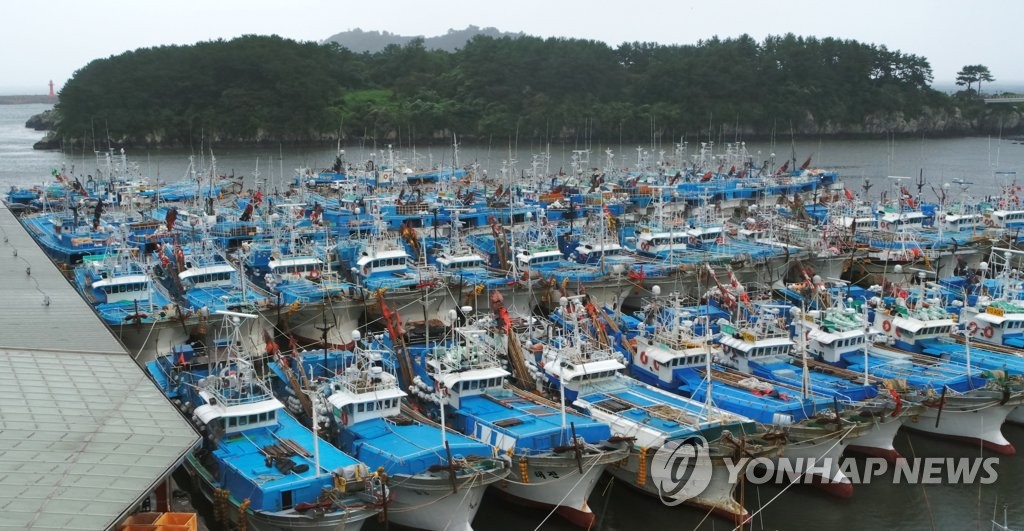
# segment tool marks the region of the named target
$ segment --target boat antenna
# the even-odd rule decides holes
[[[810,385],[810,379],[807,356],[807,350],[806,337],[804,333],[800,333],[799,337],[801,348],[802,371],[801,390],[802,397],[805,402],[808,398]],[[802,309],[798,318],[805,319],[806,305],[805,301],[802,301]]]

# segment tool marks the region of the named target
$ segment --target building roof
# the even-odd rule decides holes
[[[60,350],[70,348],[84,351],[123,352],[122,344],[103,326],[90,307],[70,285],[53,263],[43,252],[5,206],[0,206],[0,291],[3,295],[0,303],[0,338],[0,347]],[[43,304],[48,297],[49,305]]]
[[[175,467],[201,438],[145,374],[4,206],[0,206],[0,292],[5,296],[0,308],[0,517],[0,529],[104,529],[113,527]]]
[[[33,529],[102,529],[112,527],[173,468],[199,441],[198,435],[126,353],[119,354],[61,351],[1,350],[0,355],[0,511],[0,528]]]

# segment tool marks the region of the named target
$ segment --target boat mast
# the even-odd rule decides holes
[[[802,371],[801,392],[804,402],[808,399],[810,385],[809,368],[808,369],[807,355],[806,332],[801,332],[799,336],[801,349]],[[804,305],[804,310],[801,310],[797,317],[805,320],[805,321],[801,326],[806,327],[806,320],[804,316],[806,310]]]
[[[438,376],[438,383],[437,387],[441,433],[442,446],[448,447],[446,436],[446,424],[445,415],[446,403],[447,401],[445,395],[447,389],[444,385],[443,381],[444,371],[443,373],[444,363],[439,357],[438,360],[439,367],[442,371]]]
[[[713,385],[711,358],[712,357],[711,346],[712,337],[711,337],[710,314],[710,307],[705,303],[704,330],[705,362],[706,379],[707,377],[705,406],[708,418],[710,420],[713,409],[712,389]],[[679,311],[678,306],[678,294],[677,297],[677,312]]]
[[[321,476],[319,445],[319,430],[317,414],[317,404],[314,402],[311,408],[311,417],[313,436],[314,464],[315,466],[315,477]]]
[[[864,369],[864,375],[863,385],[868,386],[869,385],[869,360],[868,349],[870,326],[868,319],[868,310],[866,302],[863,305],[864,334],[863,341]]]
[[[560,403],[561,425],[562,437],[565,438],[567,425],[566,418],[565,389],[566,379],[564,376],[565,365],[562,358],[562,351],[560,348],[558,361],[559,375]],[[580,347],[579,322],[578,314],[574,308],[572,312],[573,316],[573,346],[582,359],[582,351]],[[559,302],[564,316],[568,310],[568,298],[562,297]]]

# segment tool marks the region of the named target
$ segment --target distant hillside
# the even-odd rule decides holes
[[[450,29],[446,34],[432,37],[416,36],[403,36],[384,31],[364,31],[358,28],[348,31],[336,34],[328,38],[323,42],[334,42],[356,53],[368,52],[373,53],[381,51],[390,44],[404,45],[417,38],[423,38],[426,49],[441,50],[451,52],[463,48],[468,41],[475,36],[480,35],[497,38],[504,37],[522,37],[523,33],[515,33],[503,32],[493,27],[481,28],[471,25],[462,30]]]

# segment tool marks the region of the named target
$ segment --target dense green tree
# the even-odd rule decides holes
[[[987,66],[981,65],[966,65],[957,73],[956,84],[960,86],[966,86],[966,90],[970,92],[974,83],[978,84],[977,94],[981,95],[981,82],[992,82],[995,80],[992,76]]]
[[[624,43],[614,48],[597,41],[556,38],[478,36],[455,52],[428,50],[420,38],[373,53],[354,53],[334,44],[301,43],[274,36],[246,36],[235,39],[141,49],[92,62],[78,70],[60,93],[58,133],[66,140],[110,139],[114,142],[193,145],[199,142],[310,141],[363,138],[392,142],[450,141],[452,132],[469,141],[515,137],[530,142],[571,142],[670,141],[690,136],[771,135],[792,129],[796,133],[859,131],[892,115],[904,120],[935,113],[955,114],[954,105],[966,105],[931,89],[932,70],[926,58],[856,41],[798,36],[791,33],[757,41],[748,35],[724,39],[716,37],[690,45],[664,45],[642,42]],[[993,79],[986,66],[969,64],[957,77],[969,90]]]

